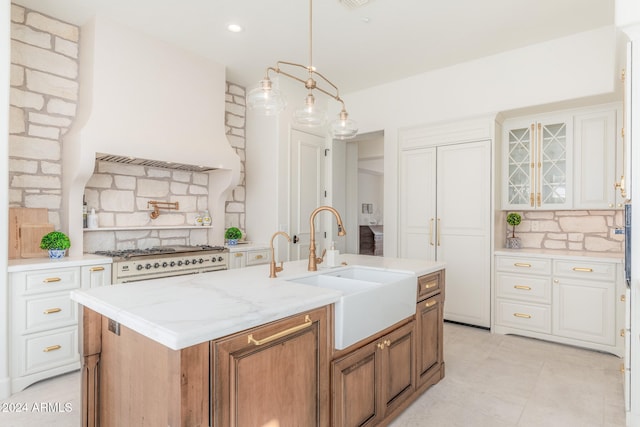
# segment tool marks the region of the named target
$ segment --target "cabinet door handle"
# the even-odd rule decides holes
[[[43,283],[50,283],[57,282],[61,281],[61,278],[55,277],[51,278],[47,278],[43,280]]]
[[[578,267],[573,267],[573,271],[580,272],[593,272],[593,270],[592,268]]]
[[[425,290],[431,289],[432,288],[437,287],[438,284],[437,281],[433,281],[426,284],[425,285]]]
[[[239,252],[234,255],[236,257],[242,257],[243,255],[243,253]]]
[[[47,314],[46,315],[60,312],[63,310],[60,308],[52,308],[44,310],[43,314]]]
[[[89,270],[92,272],[104,271],[104,267],[98,266],[97,267],[93,267]]]
[[[441,244],[441,219],[439,218],[437,218],[437,231],[436,229],[437,235],[437,246],[440,246]]]
[[[270,336],[262,339],[263,340],[257,340],[253,338],[253,334],[248,335],[248,344],[253,344],[259,346],[265,344],[283,337],[294,333],[304,329],[312,325],[313,323],[309,316],[310,315],[306,315],[304,323],[293,327]]]
[[[259,254],[260,255],[256,255],[255,259],[262,259],[263,257],[263,255]]]
[[[514,285],[514,287],[515,289],[524,290],[530,291],[531,289],[531,287],[523,285]]]
[[[516,313],[513,314],[515,317],[522,318],[530,319],[532,316],[528,314],[518,313]]]
[[[54,346],[49,346],[43,349],[43,352],[49,352],[61,349],[61,346],[59,345],[52,345]]]
[[[433,306],[437,304],[437,301],[433,300],[435,301],[430,301],[426,302],[425,307],[428,308]]]
[[[515,265],[513,266],[518,267],[530,268],[531,266],[531,264],[527,263],[521,263],[517,262],[513,264]]]
[[[433,240],[433,234],[434,218],[431,218],[429,222],[429,243],[432,247],[434,245]]]

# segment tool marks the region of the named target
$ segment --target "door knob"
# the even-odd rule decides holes
[[[299,239],[297,235],[294,235],[293,238],[293,244],[295,244],[299,242]]]

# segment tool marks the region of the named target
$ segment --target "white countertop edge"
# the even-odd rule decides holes
[[[563,250],[541,249],[503,249],[494,251],[494,255],[507,256],[516,256],[525,257],[544,258],[565,259],[588,259],[592,261],[622,263],[624,260],[624,253],[612,252],[583,252]]]
[[[11,273],[16,272],[28,271],[64,267],[72,267],[105,264],[112,264],[112,258],[93,254],[84,254],[83,256],[77,257],[71,257],[65,256],[64,258],[56,260],[52,260],[48,258],[29,258],[8,260],[8,266],[7,271]]]

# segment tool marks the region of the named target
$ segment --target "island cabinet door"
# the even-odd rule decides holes
[[[328,307],[324,307],[221,339],[212,342],[212,425],[220,427],[239,426],[329,426],[329,365],[330,343],[327,331]]]
[[[388,415],[402,406],[415,390],[414,383],[414,342],[414,322],[412,321],[372,342],[365,345],[332,363],[332,415],[334,427],[371,426],[377,425]]]
[[[417,339],[416,351],[417,375],[417,381],[416,385],[419,390],[423,386],[426,388],[441,379],[442,372],[439,369],[443,362],[443,313],[442,294],[438,294],[417,303],[417,323],[416,327]],[[436,374],[438,370],[440,374]]]

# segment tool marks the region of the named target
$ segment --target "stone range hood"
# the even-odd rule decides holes
[[[111,161],[146,161],[169,168],[205,171],[209,176],[209,207],[213,220],[213,227],[209,232],[209,244],[223,244],[225,201],[240,179],[240,159],[225,135],[225,70],[223,66],[100,17],[96,17],[81,28],[80,53],[80,86],[76,121],[63,142],[63,192],[64,214],[63,223],[73,243],[69,255],[78,256],[83,254],[82,203],[85,185],[93,174],[96,159],[106,155],[111,156]]]

